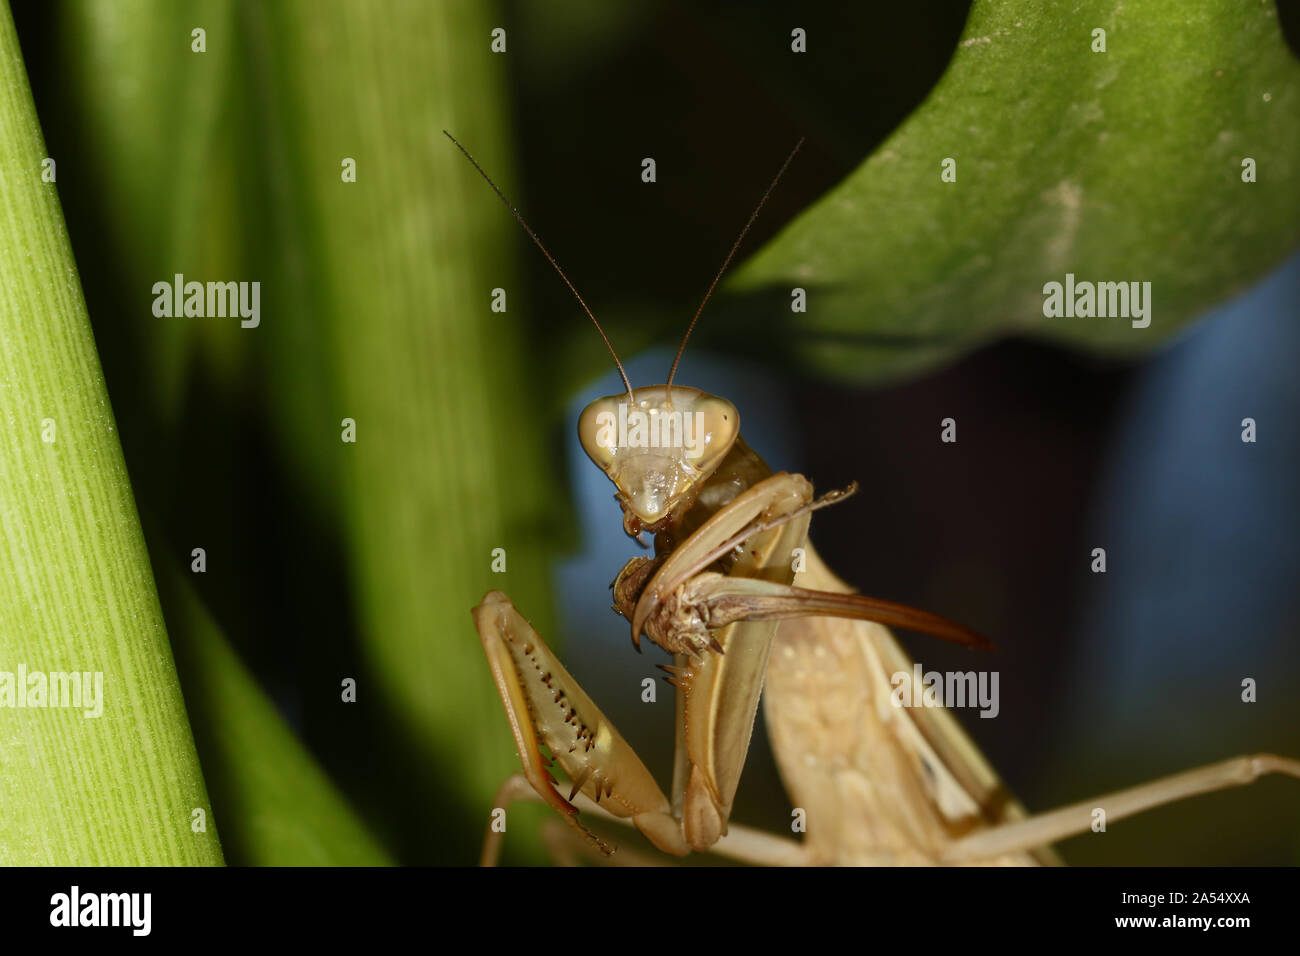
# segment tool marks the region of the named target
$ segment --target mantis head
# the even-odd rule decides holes
[[[653,532],[691,507],[701,487],[729,452],[739,433],[739,413],[731,402],[693,388],[665,385],[645,387],[595,400],[581,414],[578,427],[580,440],[588,456],[602,469],[618,489],[618,499],[624,511],[624,527],[632,536],[643,530]]]

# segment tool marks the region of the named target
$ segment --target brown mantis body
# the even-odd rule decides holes
[[[913,664],[885,625],[906,627],[980,649],[989,646],[978,634],[935,615],[856,594],[828,570],[807,539],[811,513],[848,495],[836,491],[817,500],[803,476],[773,472],[740,438],[738,411],[726,400],[671,383],[633,390],[593,402],[582,415],[578,430],[585,449],[616,485],[628,534],[654,534],[656,557],[631,559],[613,584],[616,610],[631,621],[634,641],[646,636],[675,656],[669,679],[677,690],[675,758],[671,797],[664,793],[636,754],[503,593],[490,591],[473,613],[524,767],[500,789],[498,808],[520,798],[539,798],[557,810],[602,855],[613,851],[576,819],[580,809],[636,826],[659,850],[676,855],[712,850],[747,862],[805,864],[1030,864],[1054,862],[1050,843],[1090,829],[1100,809],[1109,822],[1182,797],[1247,783],[1273,771],[1300,777],[1300,762],[1267,754],[1235,758],[1039,815],[1026,815],[949,713],[941,708],[895,706],[892,692]],[[762,695],[775,758],[793,804],[806,818],[802,841],[727,824]],[[609,424],[638,412],[654,431],[679,441],[648,442]],[[567,799],[556,788],[542,746],[571,781]],[[496,862],[501,833],[491,827],[482,862]],[[696,420],[695,444],[687,448],[682,422]]]

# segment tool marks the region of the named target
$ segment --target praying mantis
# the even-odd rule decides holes
[[[888,628],[903,627],[985,652],[992,646],[981,634],[935,614],[859,594],[830,571],[807,538],[812,513],[850,498],[857,486],[817,496],[804,476],[774,471],[741,438],[739,411],[727,399],[673,383],[679,361],[701,313],[770,194],[803,144],[800,140],[764,193],[715,276],[688,327],[664,385],[633,387],[600,323],[545,246],[465,147],[445,133],[504,202],[568,287],[597,329],[619,370],[626,391],[591,402],[577,428],[584,451],[616,486],[626,534],[638,540],[653,535],[654,557],[632,557],[612,582],[614,609],[629,621],[634,644],[646,638],[674,656],[668,680],[676,690],[676,732],[671,797],[664,792],[637,755],[505,594],[490,590],[472,613],[523,767],[501,786],[493,806],[500,815],[516,800],[541,800],[573,828],[550,841],[555,855],[576,859],[575,849],[601,863],[617,850],[579,820],[580,813],[633,826],[658,850],[674,856],[712,852],[740,862],[768,865],[1036,865],[1058,863],[1050,844],[1093,828],[1099,814],[1109,823],[1185,797],[1245,784],[1274,772],[1300,778],[1300,761],[1268,754],[1243,755],[1039,814],[1030,814],[1011,795],[947,709],[898,704],[923,698],[920,674]],[[776,762],[792,803],[805,821],[801,839],[774,835],[729,822],[761,697]],[[502,830],[490,824],[480,862],[492,866],[500,854]],[[557,765],[570,780],[567,798],[550,771]]]

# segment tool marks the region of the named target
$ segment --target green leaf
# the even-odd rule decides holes
[[[197,834],[190,828],[193,810],[210,811],[113,418],[54,183],[42,181],[42,162],[47,156],[8,5],[1,5],[0,21],[0,250],[0,455],[0,865],[220,865],[222,856],[215,826]],[[102,709],[64,706],[15,706],[21,692],[26,704],[36,702],[37,673],[102,674]],[[19,668],[30,676],[17,688]]]
[[[1189,320],[1265,272],[1300,241],[1300,65],[1283,40],[1273,3],[1190,4],[1177,0],[1117,4],[1109,0],[1035,4],[976,1],[951,66],[927,100],[863,165],[762,249],[730,283],[730,292],[742,294],[751,320],[756,296],[786,322],[778,341],[823,375],[857,381],[898,376],[944,362],[992,338],[1016,333],[1117,354],[1140,353],[1167,339]],[[1070,273],[1080,281],[1150,281],[1151,326],[1137,329],[1125,318],[1044,317],[1044,286]],[[807,312],[791,312],[791,288],[808,290]],[[941,182],[941,162],[956,159],[956,182]],[[1256,160],[1258,182],[1242,182],[1245,157]],[[1092,52],[1097,28],[1105,29],[1105,52]]]
[[[505,590],[545,633],[551,609],[549,558],[556,537],[554,464],[547,455],[548,422],[534,412],[537,370],[529,365],[527,317],[515,279],[516,224],[441,130],[450,130],[509,188],[505,87],[508,58],[490,52],[495,8],[477,1],[387,7],[347,2],[291,2],[247,7],[251,61],[269,64],[262,84],[270,155],[285,169],[282,234],[295,237],[278,272],[302,297],[272,321],[293,323],[325,344],[330,404],[297,408],[292,428],[327,436],[331,471],[341,476],[337,502],[357,614],[358,655],[339,676],[357,676],[359,701],[388,714],[384,758],[400,784],[385,794],[411,860],[475,860],[498,787],[519,762],[469,611],[490,588]],[[280,348],[272,357],[272,375],[298,357]],[[507,289],[507,312],[492,311],[492,289]],[[506,573],[492,573],[493,550],[505,549]],[[341,179],[345,157],[356,162],[355,183]],[[342,442],[343,419],[355,421],[355,442]]]
[[[193,357],[213,366],[223,381],[232,378],[240,347],[247,341],[222,324],[159,320],[151,311],[153,283],[184,273],[193,280],[238,270],[235,260],[241,247],[240,194],[231,178],[237,152],[227,145],[242,131],[231,130],[228,117],[234,64],[231,41],[238,8],[225,0],[200,0],[182,5],[146,0],[123,0],[107,5],[89,0],[70,0],[49,11],[57,16],[64,81],[74,95],[66,104],[75,114],[76,153],[66,164],[83,180],[69,183],[81,195],[68,198],[69,211],[93,198],[104,245],[91,259],[80,246],[88,291],[107,279],[113,282],[116,334],[142,368],[141,382],[114,383],[115,395],[125,386],[146,388],[154,414],[169,427],[177,427]],[[206,30],[206,52],[192,52],[192,29]],[[94,276],[111,259],[112,277]],[[69,122],[58,114],[53,122]]]
[[[503,18],[482,0],[391,6],[341,2],[216,4],[182,13],[168,0],[131,0],[125,11],[84,2],[62,8],[73,129],[83,125],[98,158],[87,203],[109,234],[107,268],[139,302],[98,318],[115,331],[184,326],[185,347],[104,350],[152,384],[136,396],[126,373],[114,378],[137,436],[152,423],[161,438],[131,443],[133,474],[174,541],[221,540],[211,521],[213,495],[226,495],[228,460],[247,477],[246,445],[230,441],[233,430],[275,459],[261,496],[290,517],[301,551],[283,560],[239,563],[239,539],[209,549],[226,557],[210,571],[205,596],[221,621],[249,613],[230,574],[261,567],[287,578],[280,593],[288,605],[306,593],[313,604],[298,616],[321,649],[297,674],[309,719],[302,733],[319,748],[338,723],[374,744],[346,770],[330,767],[406,862],[474,861],[499,783],[518,766],[506,720],[468,612],[489,588],[501,588],[550,636],[549,557],[566,536],[549,437],[551,399],[537,384],[547,371],[533,362],[529,315],[514,267],[519,228],[440,130],[454,131],[512,192],[507,89],[510,58],[490,52],[490,32]],[[263,323],[246,331],[234,323],[157,320],[144,293],[176,271],[196,279],[260,280]],[[200,737],[214,799],[282,806],[288,801],[262,788]],[[259,842],[268,824],[241,821],[231,835],[231,860],[269,859]],[[226,636],[250,660],[247,642],[264,636],[265,620]],[[228,356],[241,375],[206,374],[214,350]],[[337,703],[342,677],[358,680],[358,704]],[[207,53],[190,53],[190,28],[207,28]],[[512,812],[511,854],[531,845]],[[492,574],[492,549],[506,548],[508,573]],[[491,290],[507,289],[509,312],[491,311]],[[172,137],[209,144],[168,155]],[[356,443],[341,442],[343,418],[356,421]],[[341,177],[345,157],[356,161],[356,182]],[[100,291],[109,309],[125,298]],[[185,404],[169,406],[178,385]],[[190,613],[168,601],[168,615]]]
[[[295,736],[231,648],[182,573],[169,566],[158,577],[166,599],[168,623],[206,777],[210,782],[213,806],[223,834],[226,854],[233,865],[310,866],[336,865],[363,866],[389,865],[390,859],[300,741]]]

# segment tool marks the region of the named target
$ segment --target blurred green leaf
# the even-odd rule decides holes
[[[898,376],[941,363],[1001,334],[1033,335],[1115,353],[1139,353],[1165,340],[1209,305],[1236,292],[1279,260],[1300,238],[1300,61],[1287,49],[1272,2],[1193,4],[1172,0],[1117,5],[1107,0],[1035,4],[978,0],[950,68],[926,101],[861,167],[769,243],[730,282],[730,292],[744,294],[751,318],[755,293],[788,322],[776,340],[826,376],[857,381]],[[1068,274],[1081,281],[1150,281],[1153,299],[1150,328],[1138,329],[1122,318],[1045,318],[1043,286]],[[790,312],[792,287],[808,289],[807,313]],[[956,159],[956,183],[941,182],[941,161]],[[1242,182],[1244,157],[1257,161],[1258,182]],[[1105,29],[1106,52],[1092,52],[1096,28]]]
[[[168,565],[158,576],[166,603],[169,629],[215,813],[221,825],[226,855],[231,865],[308,866],[328,865],[371,866],[390,864],[389,857],[286,724],[231,648],[182,573]]]
[[[136,360],[143,366],[152,409],[162,422],[174,426],[184,407],[182,401],[190,367],[191,350],[228,380],[248,337],[239,338],[237,324],[158,319],[152,313],[152,285],[180,273],[202,281],[238,268],[241,230],[239,197],[232,181],[235,154],[226,144],[234,139],[227,115],[236,64],[231,46],[238,8],[227,0],[197,0],[183,5],[152,0],[70,0],[56,7],[68,87],[75,91],[79,145],[94,161],[79,163],[78,172],[90,182],[73,187],[92,190],[101,215],[102,240],[113,253],[115,294],[125,301],[116,336],[126,336]],[[193,53],[191,30],[204,29],[206,52]]]
[[[445,127],[474,148],[508,189],[513,184],[506,136],[508,58],[490,52],[491,4],[219,3],[180,10],[164,0],[133,0],[126,8],[83,0],[65,9],[64,49],[76,82],[70,107],[92,131],[103,167],[87,172],[99,186],[86,200],[125,267],[101,292],[110,308],[176,272],[197,278],[260,280],[263,324],[240,330],[238,323],[155,319],[147,297],[108,320],[143,329],[144,347],[135,350],[108,336],[120,375],[140,364],[156,386],[135,397],[136,432],[156,432],[132,460],[173,543],[200,541],[216,559],[204,594],[221,620],[239,620],[259,607],[254,579],[262,571],[284,576],[276,594],[317,652],[289,665],[313,745],[335,736],[331,752],[319,751],[346,790],[397,836],[408,862],[475,859],[497,785],[518,765],[469,611],[490,587],[508,591],[544,631],[550,614],[549,555],[564,537],[526,303],[514,273],[517,227],[440,131]],[[301,552],[250,554],[252,524],[221,518],[222,506],[238,507],[231,486],[269,476],[249,468],[248,450],[264,451],[271,459],[269,479],[254,505],[275,510],[274,527],[262,529],[270,541]],[[254,626],[229,635],[247,662],[277,630],[264,612]],[[358,705],[339,704],[339,679],[358,680]],[[188,351],[147,341],[153,336],[191,335]],[[275,666],[294,656],[292,634],[276,641]],[[190,29],[207,29],[207,53],[190,53]],[[509,292],[509,312],[490,311],[492,288]],[[493,548],[506,548],[508,573],[490,572]],[[356,421],[356,444],[341,442],[342,419]],[[360,740],[373,740],[360,762],[344,754]],[[168,154],[173,138],[206,145]],[[243,379],[217,373],[245,358]],[[344,182],[341,164],[356,160],[356,182]],[[231,483],[226,463],[243,459]]]
[[[253,61],[269,65],[260,85],[269,145],[285,195],[284,249],[279,278],[303,298],[267,322],[292,322],[324,343],[329,403],[298,407],[288,427],[327,436],[356,609],[359,657],[337,676],[358,676],[358,700],[385,712],[386,738],[379,742],[397,785],[384,795],[412,860],[475,860],[497,787],[517,765],[504,716],[468,612],[491,587],[507,591],[544,632],[550,631],[549,557],[556,535],[554,465],[546,452],[549,422],[534,414],[536,370],[528,363],[527,312],[514,280],[515,223],[441,131],[453,131],[508,189],[512,178],[506,132],[506,57],[491,53],[492,5],[465,0],[434,4],[283,3],[245,7]],[[279,349],[269,365],[273,382],[296,355]],[[507,312],[492,312],[492,289],[507,289]],[[505,549],[507,573],[491,572],[495,548]],[[341,441],[343,419],[355,421],[356,443]],[[356,160],[356,182],[342,181],[343,160]]]
[[[79,673],[85,690],[102,673],[101,714],[83,697],[81,706],[15,706],[19,695],[34,703],[39,682],[16,688],[17,676],[0,677],[0,861],[7,865],[169,865],[222,863],[217,831],[209,818],[205,833],[191,830],[194,810],[210,810],[136,510],[54,183],[41,179],[45,149],[9,8],[0,4],[0,245],[7,252],[0,260],[0,419],[5,425],[0,453],[0,672]]]

